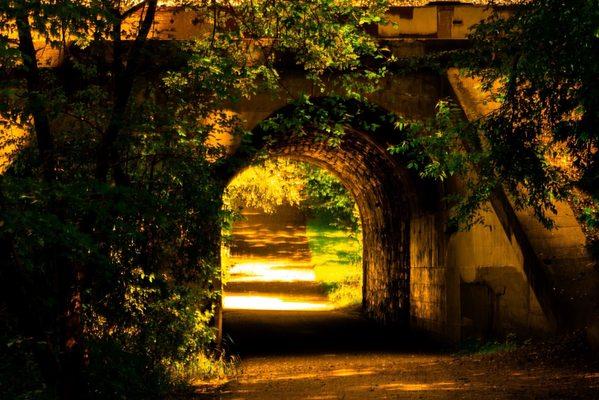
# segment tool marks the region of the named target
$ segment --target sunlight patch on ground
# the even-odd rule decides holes
[[[307,239],[303,236],[305,232],[305,227],[287,226],[285,230],[276,230],[264,228],[259,228],[263,225],[258,225],[258,227],[249,226],[244,228],[235,228],[235,234],[240,237],[246,242],[252,243],[261,242],[267,244],[280,243],[282,239],[288,242],[290,238],[292,242],[306,243]]]
[[[245,295],[224,295],[223,302],[224,309],[233,310],[251,310],[290,311],[328,311],[334,309],[331,303],[320,301],[299,301],[292,297],[261,296]]]
[[[284,259],[272,260],[274,261],[262,260],[251,260],[237,263],[228,270],[231,277],[230,282],[276,282],[315,281],[315,274],[314,270],[309,263]]]
[[[390,391],[420,391],[443,390],[450,391],[457,390],[461,390],[461,388],[457,386],[455,382],[444,382],[422,383],[405,383],[397,382],[399,383],[394,383],[379,385],[379,388]]]
[[[345,368],[343,369],[333,370],[330,375],[336,377],[346,377],[350,376],[367,375],[371,375],[377,372],[373,369],[366,369],[358,370],[350,368]]]
[[[374,375],[377,371],[371,368],[363,370],[351,369],[347,369],[338,369],[330,371],[321,371],[318,373],[311,373],[295,374],[291,375],[287,374],[271,375],[267,378],[251,379],[245,379],[244,382],[249,383],[259,383],[267,381],[269,382],[274,381],[283,381],[304,380],[330,378],[340,378],[356,376],[361,376]]]
[[[228,310],[277,311],[331,311],[336,306],[330,302],[316,278],[316,273],[311,256],[303,218],[296,218],[299,225],[291,224],[289,216],[269,216],[262,213],[244,213],[246,220],[236,224],[233,231],[231,254],[228,258],[223,299],[223,309]]]

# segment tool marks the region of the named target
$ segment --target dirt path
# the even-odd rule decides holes
[[[237,222],[234,227],[231,248],[231,261],[234,265],[229,270],[230,276],[225,290],[224,303],[225,310],[304,310],[321,311],[332,310],[333,306],[316,282],[306,235],[305,218],[292,207],[281,207],[276,215],[269,215],[253,210],[244,211],[245,220]]]
[[[268,218],[255,214],[241,226],[236,237],[235,251],[241,265],[232,271],[233,282],[229,287],[229,308],[225,313],[224,324],[230,350],[241,355],[240,373],[235,379],[217,390],[211,389],[198,396],[203,399],[257,400],[394,399],[468,399],[478,400],[495,399],[599,399],[599,371],[586,366],[578,365],[576,359],[559,362],[549,360],[541,353],[528,349],[511,354],[457,356],[436,349],[422,339],[380,328],[361,318],[358,313],[332,310],[313,281],[304,228],[301,222],[283,218],[277,223],[268,222]]]

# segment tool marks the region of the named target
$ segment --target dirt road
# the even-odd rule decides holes
[[[232,280],[228,292],[229,299],[224,321],[229,350],[241,356],[240,374],[229,383],[217,389],[201,389],[200,399],[260,400],[391,399],[468,399],[476,400],[497,399],[599,399],[599,370],[582,364],[575,358],[550,357],[541,350],[529,348],[489,355],[457,355],[434,346],[425,338],[409,336],[404,333],[381,328],[361,318],[357,312],[333,310],[313,280],[303,224],[289,216],[273,222],[263,215],[255,214],[240,226],[233,244],[239,263],[232,271]]]

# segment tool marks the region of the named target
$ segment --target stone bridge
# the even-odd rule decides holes
[[[374,132],[363,130],[360,123],[378,119],[353,101],[346,105],[348,111],[360,116],[357,124],[348,126],[339,146],[329,146],[314,132],[298,137],[277,131],[274,142],[264,142],[260,122],[291,111],[285,94],[274,98],[269,94],[240,103],[230,110],[253,131],[254,147],[267,149],[269,154],[313,163],[334,173],[354,196],[361,213],[364,239],[364,284],[363,288],[364,312],[379,321],[404,324],[442,340],[456,341],[469,336],[486,337],[494,334],[545,335],[567,327],[588,328],[596,298],[598,277],[593,260],[587,251],[585,237],[569,203],[558,203],[557,230],[548,231],[526,211],[515,211],[503,192],[495,196],[484,213],[485,223],[465,232],[448,232],[446,196],[460,191],[461,181],[457,179],[441,184],[425,180],[407,169],[407,161],[386,151],[398,139],[392,126],[381,126]],[[451,69],[445,74],[419,72],[390,77],[381,82],[379,90],[368,99],[381,115],[389,113],[420,119],[431,117],[439,100],[452,98],[462,106],[465,118],[477,118],[491,107],[473,81],[460,76],[457,71]],[[300,76],[290,73],[285,79],[284,87],[297,89],[298,96],[308,85]],[[228,147],[234,159],[236,155],[236,141],[224,133],[217,142]],[[316,102],[327,108],[325,97]]]
[[[548,334],[561,327],[587,329],[590,336],[599,336],[597,318],[598,272],[585,246],[585,238],[571,207],[567,203],[558,204],[557,230],[547,231],[526,211],[515,212],[506,196],[499,192],[484,213],[485,223],[467,232],[448,232],[445,195],[459,192],[459,179],[442,184],[424,180],[407,169],[406,160],[390,155],[387,149],[395,140],[392,127],[382,126],[369,133],[356,124],[347,128],[340,145],[333,148],[317,138],[318,131],[299,137],[290,137],[284,132],[277,132],[284,139],[268,145],[269,154],[311,162],[332,171],[353,194],[361,212],[364,236],[364,308],[367,314],[384,322],[405,324],[441,339],[455,341],[470,335],[481,336],[512,333],[527,335]],[[394,24],[370,26],[371,33],[389,44],[393,52],[400,57],[412,57],[468,45],[466,37],[471,26],[486,17],[490,11],[482,6],[442,2],[426,6],[392,7],[387,18]],[[447,73],[424,71],[390,76],[381,81],[379,90],[368,99],[381,114],[390,113],[423,120],[433,115],[438,100],[452,98],[462,106],[465,118],[477,118],[494,106],[488,103],[474,80],[464,78],[451,68]],[[312,91],[309,82],[296,71],[290,71],[281,78],[288,92],[273,97],[271,93],[259,95],[231,106],[227,111],[241,120],[247,129],[253,130],[257,147],[266,146],[259,122],[290,110],[289,97]],[[158,14],[150,37],[157,40],[184,40],[205,35],[209,27],[193,12],[176,12],[165,7]],[[61,54],[39,44],[40,64],[46,67],[60,66]],[[215,141],[226,146],[231,157],[236,157],[238,142],[224,131]],[[348,103],[348,110],[359,114],[362,104]],[[326,96],[335,94],[333,89],[318,102],[326,107]]]

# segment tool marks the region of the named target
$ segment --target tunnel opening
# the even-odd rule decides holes
[[[449,318],[453,310],[452,295],[448,291],[451,280],[445,266],[447,233],[445,229],[446,214],[441,187],[436,183],[423,178],[408,168],[409,160],[407,156],[389,153],[388,147],[403,139],[394,117],[379,107],[350,100],[343,106],[349,116],[342,124],[343,133],[333,141],[327,140],[318,127],[310,122],[310,118],[304,119],[302,127],[291,132],[286,124],[275,124],[275,129],[268,121],[284,116],[283,121],[297,111],[297,105],[288,105],[270,115],[253,129],[249,144],[242,145],[232,151],[232,157],[238,161],[222,175],[227,183],[243,170],[260,158],[287,158],[317,166],[335,175],[343,184],[354,199],[360,215],[363,245],[362,260],[363,282],[361,316],[379,326],[401,331],[425,332],[439,338],[450,336],[455,325]],[[314,100],[312,104],[316,110],[336,104],[325,98]],[[247,332],[255,319],[238,323]]]
[[[228,185],[224,197],[224,209],[230,222],[223,234],[222,261],[224,280],[223,306],[225,310],[326,311],[341,308],[356,310],[362,308],[363,252],[360,212],[352,196],[341,182],[329,172],[311,164],[286,157],[271,158],[241,171]]]

